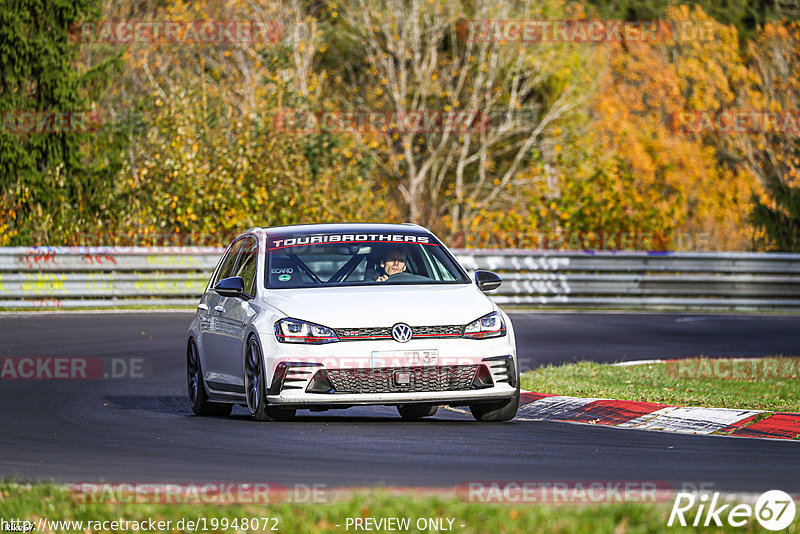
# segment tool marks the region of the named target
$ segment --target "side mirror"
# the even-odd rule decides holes
[[[219,295],[227,297],[235,297],[246,298],[244,291],[244,282],[242,277],[234,276],[219,281],[213,288]]]
[[[479,270],[475,272],[475,280],[478,287],[481,291],[490,291],[496,289],[501,285],[502,281],[501,277],[494,272]]]

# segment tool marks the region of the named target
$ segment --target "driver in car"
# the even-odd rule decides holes
[[[382,259],[379,264],[384,273],[379,276],[376,280],[378,282],[386,281],[389,277],[406,271],[407,265],[406,263],[407,257],[406,251],[402,248],[398,247],[388,249],[384,254]]]

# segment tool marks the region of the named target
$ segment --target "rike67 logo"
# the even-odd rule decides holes
[[[754,506],[743,503],[721,502],[727,499],[720,499],[720,493],[677,493],[668,522],[668,526],[701,526],[705,527],[714,526],[721,527],[726,523],[733,527],[741,527],[747,525],[753,518],[764,528],[771,531],[778,531],[787,528],[794,520],[796,509],[795,502],[791,496],[780,490],[770,490],[759,496]]]

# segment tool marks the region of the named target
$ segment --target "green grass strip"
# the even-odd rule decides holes
[[[751,360],[697,358],[664,363],[624,366],[586,362],[562,365],[549,365],[523,374],[521,382],[523,388],[534,392],[581,397],[592,397],[650,402],[681,406],[692,406],[800,412],[800,358],[771,357]]]
[[[385,490],[360,491],[328,502],[313,504],[235,505],[135,504],[97,502],[87,503],[74,500],[64,487],[49,485],[22,486],[11,483],[0,483],[0,518],[26,520],[37,524],[40,518],[99,522],[119,520],[146,522],[150,519],[172,522],[169,532],[177,534],[188,530],[175,527],[178,522],[203,518],[209,527],[208,532],[348,533],[360,531],[347,526],[347,519],[409,518],[410,528],[402,532],[451,532],[468,534],[503,533],[613,533],[708,532],[707,528],[680,527],[666,528],[672,503],[556,504],[490,504],[465,502],[453,497],[397,495]],[[453,521],[450,531],[418,527],[418,520],[427,518]],[[745,533],[761,531],[753,518],[744,528],[727,527],[712,531]],[[258,518],[258,529],[242,529],[242,518]],[[83,533],[132,531],[87,528],[85,523]],[[800,533],[800,522],[795,521],[784,533]],[[398,532],[384,528],[368,532]],[[237,529],[231,525],[235,518],[239,520]],[[139,533],[154,532],[140,528]]]

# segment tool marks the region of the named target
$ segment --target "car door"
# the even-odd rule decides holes
[[[255,312],[251,307],[249,298],[229,297],[221,297],[218,305],[218,350],[220,379],[237,391],[240,390],[234,386],[244,386],[243,379],[243,357],[245,340],[246,326]],[[257,240],[252,237],[247,237],[242,240],[234,271],[230,276],[239,276],[243,278],[245,291],[250,298],[255,296],[255,284],[258,256],[258,247]]]
[[[217,295],[212,289],[218,274],[221,270],[229,257],[227,249],[221,257],[213,273],[197,306],[197,314],[199,321],[199,332],[197,340],[197,344],[202,367],[205,372],[209,367],[207,355],[211,349],[212,339],[214,324],[214,318],[211,310]]]
[[[230,246],[202,301],[208,307],[206,320],[201,319],[201,323],[205,328],[202,333],[202,339],[204,362],[204,371],[206,383],[213,389],[224,391],[228,389],[224,364],[225,360],[224,356],[226,331],[226,326],[220,317],[225,308],[223,303],[228,299],[218,294],[213,288],[221,280],[234,275],[238,258],[244,245],[244,239],[239,239]]]

